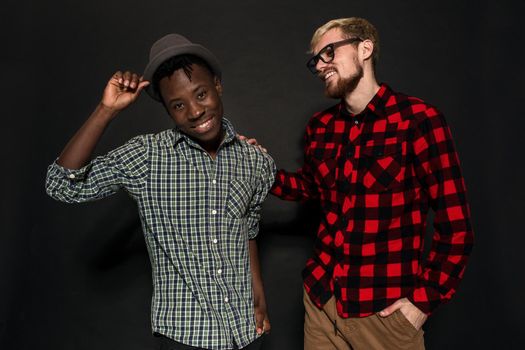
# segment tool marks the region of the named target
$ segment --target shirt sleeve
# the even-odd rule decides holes
[[[305,201],[319,197],[318,196],[318,189],[313,180],[313,171],[307,158],[307,152],[310,142],[311,129],[309,125],[307,127],[304,138],[305,147],[304,148],[304,161],[303,166],[294,173],[285,171],[281,169],[277,171],[274,184],[271,190],[272,194],[284,200],[295,201]]]
[[[253,239],[257,236],[259,229],[260,213],[262,205],[275,180],[276,167],[273,159],[266,153],[260,151],[256,151],[262,153],[263,164],[259,167],[258,179],[255,192],[251,200],[249,205],[247,218],[248,236],[249,239]]]
[[[144,136],[139,136],[129,141],[125,144],[103,156],[96,157],[88,164],[80,169],[66,169],[55,162],[48,167],[46,182],[46,191],[48,195],[57,200],[69,203],[76,203],[97,200],[113,194],[122,187],[134,198],[139,197],[144,187],[147,171],[147,148]]]
[[[416,176],[423,186],[426,193],[429,197],[430,205],[434,212],[433,235],[431,249],[425,262],[419,269],[417,286],[408,299],[422,311],[429,314],[439,305],[451,299],[458,287],[463,275],[468,258],[473,246],[473,234],[470,218],[470,212],[467,201],[465,184],[461,173],[459,161],[451,135],[450,131],[442,114],[432,107],[426,110],[427,117],[417,124],[413,145],[414,149],[414,160]]]

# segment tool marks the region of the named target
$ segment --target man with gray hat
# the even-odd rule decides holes
[[[149,62],[142,77],[132,72],[116,72],[108,82],[101,101],[89,118],[68,143],[58,159],[49,167],[46,182],[47,193],[57,200],[74,203],[104,198],[123,188],[137,203],[153,272],[152,326],[154,334],[161,337],[162,349],[256,349],[260,347],[260,337],[269,327],[255,241],[262,203],[274,181],[275,167],[273,160],[259,149],[238,140],[230,122],[223,118],[221,71],[216,58],[209,50],[177,34],[169,34],[152,45]],[[152,134],[138,136],[105,155],[89,159],[102,134],[113,118],[137,99],[143,89],[153,98],[162,103],[175,123],[175,128]]]

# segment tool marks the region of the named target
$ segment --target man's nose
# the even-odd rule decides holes
[[[321,59],[319,59],[315,67],[318,73],[320,73],[323,69],[323,68],[327,66],[327,63],[323,62]]]
[[[199,104],[194,102],[194,103],[191,104],[190,109],[190,114],[189,118],[193,120],[199,119],[204,113],[205,112],[205,108]]]

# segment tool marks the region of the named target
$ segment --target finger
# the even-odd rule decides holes
[[[133,100],[135,100],[139,96],[143,89],[149,85],[150,83],[147,81],[143,81],[139,83],[138,84],[137,88],[133,91],[129,91],[131,92],[133,96]]]
[[[265,334],[269,334],[271,330],[271,326],[270,322],[268,318],[265,318],[263,324],[263,329]]]
[[[259,335],[263,333],[264,331],[264,318],[262,314],[258,313],[257,312],[255,316],[256,318],[256,331]]]
[[[108,82],[108,85],[112,85],[118,88],[119,89],[121,89],[122,78],[122,74],[124,74],[120,71],[116,71],[111,77]]]
[[[237,138],[242,141],[246,140],[247,139],[246,136],[238,134],[237,133]]]
[[[401,308],[402,304],[399,300],[398,300],[391,305],[379,312],[379,315],[383,317],[386,317],[390,315],[396,311],[397,310]]]
[[[267,149],[260,145],[258,145],[258,147],[262,152],[267,153],[268,153]]]
[[[256,139],[254,138],[249,138],[251,139],[247,139],[247,142],[251,145],[257,146],[258,144]]]
[[[139,81],[139,77],[136,73],[132,73],[131,75],[129,88],[131,89],[135,89],[138,85]]]
[[[122,80],[122,73],[119,69],[119,71],[115,72],[111,78],[111,80],[115,81],[116,83],[120,84]]]
[[[129,71],[127,71],[123,73],[122,78],[122,83],[121,83],[125,88],[129,87],[131,81],[132,75],[133,74]]]

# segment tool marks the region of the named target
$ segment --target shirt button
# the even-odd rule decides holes
[[[359,123],[358,119],[357,121],[356,119],[354,122],[355,125],[358,125]]]
[[[225,303],[228,303],[229,301],[228,297],[225,297],[224,300]]]
[[[75,179],[75,175],[74,174],[70,174],[67,176],[71,179]]]
[[[216,184],[217,182],[214,178],[212,181],[213,184]]]
[[[212,214],[214,215],[218,213],[217,212],[216,210],[212,210]]]
[[[219,275],[222,273],[222,269],[218,269],[217,272]]]
[[[217,239],[213,239],[212,242],[215,244],[217,244],[218,240]]]

